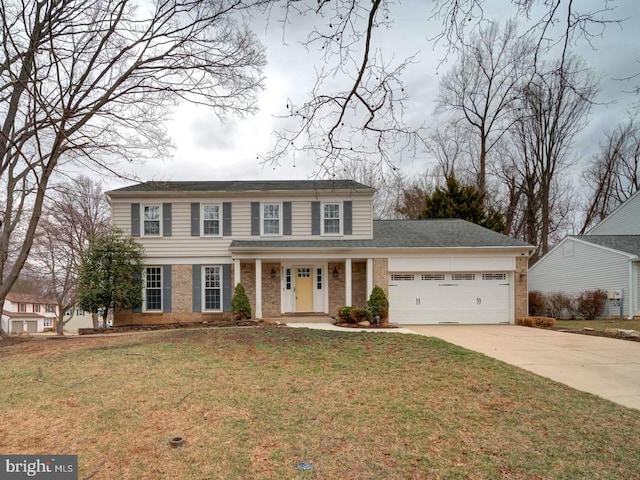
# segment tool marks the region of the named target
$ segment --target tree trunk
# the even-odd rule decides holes
[[[94,328],[99,328],[99,323],[98,314],[94,312],[92,312],[91,315],[92,315],[93,327]]]

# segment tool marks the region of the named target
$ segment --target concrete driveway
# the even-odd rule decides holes
[[[558,332],[512,325],[468,325],[428,326],[406,325],[404,327],[418,334],[435,337],[522,368],[572,387],[601,397],[631,408],[640,409],[640,343],[615,339]]]

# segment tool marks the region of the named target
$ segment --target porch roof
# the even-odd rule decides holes
[[[312,249],[411,248],[456,248],[485,247],[520,248],[530,250],[535,247],[527,243],[501,234],[464,220],[456,219],[434,219],[430,220],[381,220],[372,222],[374,234],[372,239],[355,239],[351,240],[324,238],[305,240],[233,240],[230,246],[230,251],[238,251],[252,249]]]

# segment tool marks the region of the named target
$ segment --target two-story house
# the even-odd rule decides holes
[[[576,295],[586,290],[606,290],[612,298],[606,305],[604,314],[608,316],[623,316],[629,318],[640,316],[640,192],[637,192],[584,235],[572,235],[565,238],[531,267],[529,274],[529,289],[546,293],[559,292],[569,295]]]
[[[254,318],[273,318],[310,314],[335,315],[342,306],[364,307],[375,284],[386,290],[390,303],[390,321],[401,323],[513,323],[516,316],[527,314],[526,274],[530,245],[462,220],[373,221],[373,188],[348,180],[325,181],[293,180],[289,181],[241,181],[147,182],[108,192],[114,225],[141,242],[147,256],[143,276],[143,305],[140,311],[116,312],[113,325],[191,321],[212,321],[228,312],[234,285],[242,282],[251,301]]]
[[[56,325],[57,315],[57,306],[54,301],[39,296],[9,292],[5,298],[2,314],[2,327],[3,331],[15,334],[23,332],[34,333],[40,333],[49,330],[54,330]]]

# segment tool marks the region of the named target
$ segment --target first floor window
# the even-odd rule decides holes
[[[317,268],[316,271],[316,280],[317,286],[315,287],[319,290],[323,289],[322,288],[322,270],[321,268]]]
[[[160,218],[161,216],[160,205],[144,205],[144,226],[143,231],[145,236],[160,236]]]
[[[44,317],[44,321],[43,325],[45,328],[49,328],[53,326],[53,320],[50,318],[46,317],[45,319]]]
[[[323,208],[323,220],[324,234],[340,234],[340,204],[325,204]]]
[[[162,282],[161,267],[146,267],[145,272],[145,276],[144,287],[145,285],[144,306],[146,311],[162,311]]]
[[[204,310],[214,310],[218,311],[221,310],[221,301],[222,297],[221,286],[221,266],[205,266],[203,270],[204,280],[203,284],[204,286]]]

